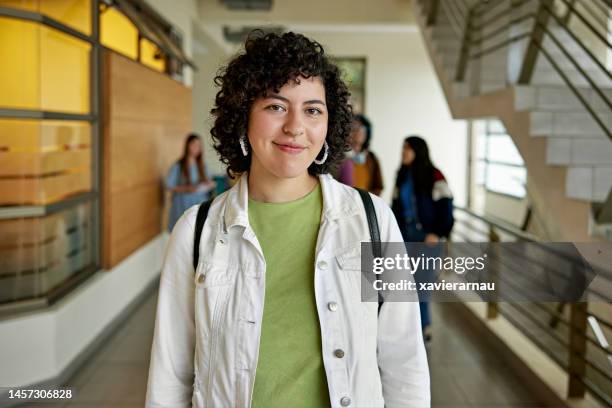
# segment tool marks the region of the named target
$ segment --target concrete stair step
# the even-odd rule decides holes
[[[546,111],[550,110],[563,111],[584,111],[584,106],[572,91],[567,86],[515,86],[515,108],[518,110],[535,110]],[[606,113],[610,111],[609,107],[603,100],[595,90],[583,87],[577,89],[594,110],[598,112]],[[612,89],[602,90],[601,92],[612,102]]]
[[[609,192],[612,185],[612,166],[607,167],[579,166],[573,166],[567,168],[566,183],[566,195],[570,198],[589,201],[601,202],[605,200]]]
[[[575,112],[555,111],[532,111],[530,117],[530,133],[535,136],[560,137],[579,137],[588,138],[606,136],[606,134],[588,112],[584,111]],[[601,113],[597,114],[608,128],[612,128],[611,114]]]
[[[607,138],[601,137],[599,138],[548,138],[547,143],[547,163],[553,165],[571,165],[612,166],[612,142]]]
[[[559,73],[551,67],[550,69],[545,69],[537,68],[534,73],[532,78],[531,83],[535,85],[566,85],[566,83]],[[581,73],[573,69],[562,69],[564,73],[573,86],[582,87],[588,87],[590,84]],[[612,89],[612,81],[603,72],[590,70],[586,72],[599,88]]]

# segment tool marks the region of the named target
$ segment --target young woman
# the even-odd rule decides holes
[[[246,41],[244,53],[234,58],[215,81],[221,89],[217,94],[212,133],[215,147],[231,175],[241,174],[236,185],[213,201],[203,228],[198,268],[192,266],[194,231],[197,207],[188,210],[179,221],[170,238],[161,275],[155,333],[152,350],[146,403],[147,407],[307,407],[429,407],[429,375],[416,303],[387,302],[378,310],[378,304],[360,301],[360,242],[371,240],[364,207],[357,191],[332,179],[327,173],[343,159],[351,123],[349,95],[338,69],[325,57],[322,46],[299,34],[252,34]],[[389,207],[377,197],[373,199],[382,241],[401,242],[401,234]],[[383,256],[391,256],[384,245]]]
[[[166,181],[166,187],[172,194],[172,200],[168,222],[168,230],[171,232],[179,218],[187,209],[208,199],[211,191],[215,186],[214,181],[210,181],[207,177],[204,164],[200,137],[196,134],[192,133],[187,136],[184,147],[182,156],[170,169]]]
[[[372,127],[371,122],[363,115],[359,114],[354,117],[350,140],[352,151],[351,150],[353,177],[353,186],[366,190],[376,195],[380,195],[384,187],[380,165],[378,160],[375,154],[369,150],[372,134]]]
[[[402,152],[402,162],[397,174],[392,208],[399,225],[404,241],[408,243],[423,242],[430,244],[439,242],[440,238],[449,236],[454,222],[453,215],[452,194],[442,173],[433,166],[429,154],[429,149],[425,140],[417,136],[409,136],[404,141]],[[421,321],[425,341],[431,340],[430,326],[429,299],[426,293],[420,293],[421,299],[420,303]],[[434,271],[423,270],[414,275],[416,280],[428,281],[432,279]],[[434,251],[439,248],[433,245],[430,251]]]

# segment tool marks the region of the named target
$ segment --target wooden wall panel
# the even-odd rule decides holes
[[[162,231],[162,221],[165,209],[163,205],[163,181],[170,165],[180,157],[185,136],[191,129],[191,90],[166,76],[106,49],[103,58],[103,140],[102,144],[103,158],[102,169],[103,173],[102,266],[109,270]]]

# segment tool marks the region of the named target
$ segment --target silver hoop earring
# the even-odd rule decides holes
[[[248,152],[246,144],[247,144],[247,138],[246,134],[239,138],[239,142],[243,156],[248,156]]]
[[[327,141],[324,141],[324,152],[323,157],[319,160],[318,161],[315,157],[314,163],[318,165],[322,165],[326,160],[328,156],[329,147],[328,146]]]

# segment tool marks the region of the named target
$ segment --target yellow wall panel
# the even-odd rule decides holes
[[[85,192],[90,191],[92,187],[91,182],[91,175],[88,168],[86,171],[83,171],[72,173],[61,174],[55,177],[48,177],[43,178],[41,193],[40,198],[43,204],[47,204],[64,199],[72,195]]]
[[[0,6],[41,13],[88,35],[91,33],[91,0],[0,0]]]
[[[51,151],[64,150],[68,147],[74,147],[91,144],[91,125],[87,122],[43,120],[0,119],[0,152],[26,152]]]
[[[165,62],[163,58],[156,59],[155,56],[157,52],[157,46],[148,40],[142,37],[141,42],[141,63],[157,71],[161,72],[165,72]]]
[[[100,38],[101,44],[130,58],[135,60],[137,58],[138,36],[138,31],[128,18],[114,8],[107,8],[100,16]]]
[[[39,145],[39,136],[40,130],[39,125],[40,121],[34,120],[8,119],[0,119],[0,163],[3,159],[3,153],[8,153],[15,150],[37,150]]]
[[[37,12],[39,8],[39,0],[0,0],[0,6],[7,7],[29,11]]]
[[[78,150],[41,153],[32,153],[28,152],[20,153],[14,153],[7,155],[0,155],[4,156],[0,162],[0,176],[6,177],[10,176],[15,178],[19,178],[25,175],[29,177],[34,176],[47,175],[51,173],[57,173],[75,169],[85,169],[88,171],[91,164],[91,151],[88,149],[79,149]]]
[[[41,65],[40,70],[41,92],[41,110],[58,111],[76,113],[89,113],[89,91],[90,87],[89,68],[89,57],[90,45],[58,31],[45,27],[41,27],[41,55],[40,59]]]
[[[89,57],[90,45],[60,32],[34,23],[0,17],[0,90],[0,107],[5,108],[59,111],[74,113],[89,113]]]
[[[66,198],[74,194],[86,192],[91,190],[91,175],[88,170],[74,173],[63,173],[55,176],[47,177],[14,178],[0,179],[0,205],[46,205]]]
[[[39,12],[57,20],[88,35],[91,33],[91,0],[43,0],[39,2]]]
[[[0,17],[0,67],[0,108],[35,109],[39,108],[39,95],[40,91],[39,72],[40,68],[39,57],[39,27],[34,23]]]
[[[68,146],[91,145],[91,125],[86,122],[78,122],[58,121],[46,120],[41,122],[40,135],[40,146],[43,151],[47,150],[51,150],[59,146]]]

